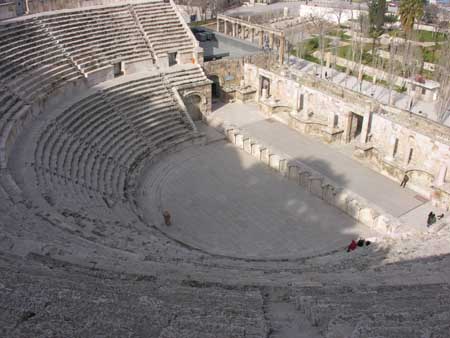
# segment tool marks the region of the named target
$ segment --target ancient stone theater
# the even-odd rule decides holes
[[[286,27],[301,27],[290,14],[270,25],[223,13],[214,16],[208,28],[189,27],[182,7],[169,0],[19,0],[14,2],[0,1],[0,336],[7,338],[138,338],[450,338],[450,178],[446,171],[450,162],[450,128],[428,117],[336,83],[318,74],[299,70],[288,49]],[[421,88],[423,102],[432,102],[436,94],[431,83],[430,94]],[[411,91],[422,83],[411,82]]]

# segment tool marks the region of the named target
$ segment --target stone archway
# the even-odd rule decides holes
[[[205,113],[205,109],[206,101],[205,97],[199,93],[190,93],[183,97],[183,98],[186,108],[193,121],[201,121],[204,113]]]

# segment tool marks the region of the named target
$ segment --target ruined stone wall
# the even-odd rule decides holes
[[[265,69],[270,69],[277,63],[276,54],[270,53],[260,53],[243,57],[229,58],[206,62],[202,65],[207,76],[217,76],[219,80],[220,86],[226,87],[239,86],[241,81],[244,77],[244,64],[249,63]]]
[[[13,2],[1,3],[0,6],[0,20],[11,18],[16,16],[16,5],[14,1]]]
[[[260,97],[261,78],[264,77],[270,80],[270,95],[266,103],[276,102],[279,106],[291,106],[291,127],[303,133],[321,137],[325,142],[348,142],[349,118],[354,113],[364,118],[363,129],[358,141],[359,146],[363,153],[361,158],[379,172],[394,179],[401,181],[406,172],[410,178],[410,187],[427,196],[431,196],[437,177],[443,166],[448,167],[450,156],[450,128],[433,122],[411,113],[376,103],[373,99],[338,88],[334,85],[316,78],[288,76],[281,71],[277,74],[247,63],[244,68],[245,84],[258,89],[256,99],[260,103],[265,100]],[[450,180],[450,174],[443,177],[443,182]]]
[[[403,125],[394,122],[387,117],[379,114],[373,114],[370,135],[370,139],[385,160],[401,167],[406,171],[424,171],[435,177],[438,173],[441,161],[450,155],[449,146],[427,135],[425,135]],[[412,148],[412,157],[408,157]]]
[[[334,119],[334,115],[338,115],[337,123],[340,128],[344,128],[344,115],[349,112],[353,112],[362,115],[369,109],[367,105],[358,105],[352,104],[348,98],[323,92],[320,90],[309,86],[296,80],[287,78],[284,76],[261,68],[252,64],[246,64],[244,68],[245,80],[245,84],[257,88],[259,87],[260,76],[270,79],[270,97],[284,106],[290,106],[292,111],[296,111],[316,122],[324,124],[332,124],[331,120]],[[299,98],[303,95],[303,99]],[[299,103],[302,99],[303,103]]]

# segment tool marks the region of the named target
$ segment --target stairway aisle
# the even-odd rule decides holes
[[[297,310],[293,299],[283,290],[272,290],[264,293],[264,309],[266,320],[268,321],[270,328],[268,338],[323,338],[317,328],[313,327],[302,312]]]

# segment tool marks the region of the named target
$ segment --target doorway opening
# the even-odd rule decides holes
[[[360,134],[361,135],[363,124],[364,117],[360,115],[353,113],[352,112],[351,123],[350,136],[350,140],[360,139],[359,138]]]

